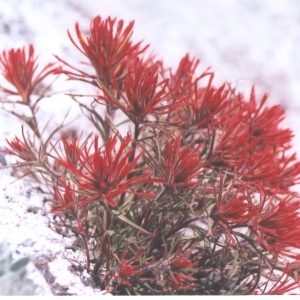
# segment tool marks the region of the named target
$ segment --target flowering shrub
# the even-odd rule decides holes
[[[51,191],[51,213],[57,216],[55,220],[80,237],[86,256],[86,268],[100,287],[116,295],[183,294],[221,295],[228,294],[285,294],[299,287],[298,266],[300,243],[300,197],[289,189],[300,182],[300,162],[288,152],[293,135],[290,129],[283,129],[279,126],[285,114],[279,105],[266,107],[267,95],[257,102],[254,87],[249,97],[237,92],[227,84],[217,87],[213,86],[213,73],[208,70],[198,74],[199,60],[185,55],[175,70],[166,68],[162,62],[147,54],[147,46],[132,42],[133,22],[126,26],[123,21],[98,16],[91,21],[90,35],[85,37],[76,23],[74,36],[69,32],[69,39],[86,58],[85,64],[75,66],[59,56],[56,64],[50,63],[39,71],[33,47],[4,51],[0,59],[1,71],[10,87],[1,86],[3,103],[27,106],[30,115],[23,115],[16,109],[10,112],[24,121],[31,133],[22,128],[23,135],[8,142],[4,153],[14,155],[23,160],[14,165],[22,175],[29,175]],[[47,136],[46,131],[40,129],[36,113],[39,101],[49,96],[50,86],[38,94],[38,85],[49,76],[66,76],[68,80],[82,81],[94,89],[94,97],[84,97],[84,91],[68,94],[80,106],[97,133],[66,134],[62,132],[63,124]],[[125,124],[129,125],[125,131],[120,129]],[[294,261],[287,264],[286,257]]]

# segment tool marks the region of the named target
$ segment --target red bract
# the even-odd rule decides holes
[[[217,89],[212,86],[212,82],[214,77],[214,73],[210,72],[205,72],[194,82],[193,87],[193,92],[188,102],[189,105],[185,109],[180,111],[180,117],[183,122],[189,121],[190,125],[194,125],[198,128],[207,128],[211,126],[216,127],[221,123],[218,119],[218,113],[228,107],[228,102],[229,90],[225,88],[225,84]],[[208,76],[208,83],[206,87],[199,87],[198,84],[202,80],[207,78]]]
[[[281,276],[278,279],[272,287],[272,288],[267,291],[268,292],[263,291],[262,294],[265,295],[286,295],[290,292],[298,288],[298,292],[299,292],[300,284],[299,279],[295,280],[290,277],[291,271],[291,267],[289,263],[288,263],[284,269]],[[255,289],[254,294],[257,295],[261,294],[260,291],[256,290]],[[292,295],[294,294],[289,294]]]
[[[265,189],[269,189],[271,192],[282,193],[286,193],[290,187],[295,185],[300,182],[300,163],[296,159],[296,154],[289,156],[285,156],[284,153],[278,153],[278,154],[266,151],[256,151],[258,152],[248,156],[250,157],[248,164],[241,165],[238,169],[238,173],[241,175],[241,179],[249,184],[251,184],[259,182],[263,182]]]
[[[64,148],[63,151],[66,156],[65,159],[66,160],[71,164],[77,165],[76,164],[78,163],[77,158],[77,156],[78,142],[76,138],[73,139],[68,137],[62,134],[61,139]]]
[[[4,77],[16,90],[12,90],[4,87],[0,87],[1,90],[8,94],[13,95],[18,95],[22,98],[21,102],[24,104],[30,104],[30,97],[35,91],[38,85],[48,76],[52,73],[54,69],[52,68],[54,64],[50,63],[43,67],[41,71],[37,72],[38,65],[37,58],[34,54],[34,49],[33,45],[29,45],[27,53],[26,52],[25,47],[16,49],[12,49],[8,51],[3,51],[2,55],[0,58],[0,64],[2,69],[2,73]]]
[[[60,212],[64,212],[68,213],[74,217],[77,215],[77,211],[79,206],[79,202],[83,199],[79,199],[77,198],[82,198],[80,194],[80,197],[76,197],[75,191],[75,187],[71,188],[71,185],[64,180],[62,180],[61,183],[63,190],[62,192],[57,186],[55,189],[55,195],[56,203],[52,205],[51,210],[52,213]]]
[[[115,198],[125,192],[134,193],[146,196],[153,196],[153,194],[139,193],[131,190],[131,188],[147,181],[151,181],[149,173],[134,176],[129,179],[125,178],[133,171],[135,166],[141,155],[137,155],[131,162],[127,162],[133,151],[133,149],[125,151],[132,140],[128,134],[121,142],[119,150],[116,150],[116,145],[119,137],[116,135],[108,140],[106,144],[101,147],[99,145],[99,138],[95,135],[93,142],[89,146],[86,142],[81,148],[73,144],[72,154],[74,150],[77,163],[69,159],[57,159],[57,162],[68,170],[73,178],[75,178],[78,189],[89,196],[79,204],[84,205],[92,201],[97,200],[104,202],[113,207],[116,206]]]
[[[189,259],[189,257],[196,247],[197,246],[196,242],[194,245],[190,243],[187,244],[188,249],[184,251],[183,250],[183,246],[179,247],[172,258],[170,258],[170,264],[171,268],[176,269],[186,269],[195,267],[199,264],[196,262],[192,262],[190,257]]]
[[[189,54],[186,54],[181,60],[177,69],[175,73],[170,75],[170,83],[172,87],[174,87],[181,83],[181,91],[186,95],[190,95],[192,91],[193,87],[193,83],[196,69],[198,65],[200,62],[200,60],[195,58],[191,59]]]
[[[65,180],[61,180],[61,187],[56,187],[54,193],[55,201],[52,205],[51,209],[51,213],[65,213],[73,217],[77,222],[78,232],[82,235],[84,232],[82,226],[82,214],[83,210],[80,207],[80,203],[85,200],[87,196],[83,194],[78,194],[76,191],[75,186],[68,183],[67,184]]]
[[[164,178],[166,187],[175,188],[175,190],[179,188],[189,188],[197,186],[199,182],[196,177],[203,172],[202,165],[202,159],[199,155],[199,146],[195,149],[191,150],[189,146],[181,147],[182,140],[178,136],[173,142],[167,141],[164,152],[165,162],[165,174]]]
[[[216,204],[211,212],[210,216],[215,222],[221,224],[219,225],[226,224],[229,226],[236,225],[243,226],[246,222],[250,220],[251,216],[251,212],[252,206],[251,202],[248,201],[247,196],[239,194],[239,191],[235,192],[230,189],[224,193],[221,186],[220,188],[219,195],[216,195]]]
[[[128,74],[123,81],[124,91],[119,90],[123,103],[114,97],[104,88],[105,97],[101,97],[98,99],[103,99],[113,104],[124,112],[133,122],[138,124],[142,123],[148,114],[165,114],[175,109],[178,104],[176,101],[172,103],[168,102],[170,99],[174,99],[174,92],[178,87],[178,86],[171,90],[168,90],[168,79],[159,80],[159,70],[161,67],[160,61],[151,65],[136,57],[134,64],[129,67]],[[118,89],[117,85],[114,86]]]
[[[74,39],[68,31],[69,37],[78,50],[86,56],[95,70],[98,78],[106,87],[111,83],[112,76],[118,78],[122,76],[128,61],[145,51],[148,46],[141,48],[141,42],[134,44],[132,43],[131,38],[133,31],[134,22],[132,20],[128,26],[124,27],[124,21],[122,20],[116,22],[116,19],[108,18],[103,20],[99,15],[92,20],[90,27],[90,37],[85,37],[81,31],[77,22],[75,27],[79,45]],[[66,71],[60,71],[73,76],[73,73]],[[72,68],[67,62],[66,64]],[[64,63],[64,60],[59,59]]]
[[[190,275],[184,274],[180,272],[170,272],[169,282],[168,283],[171,288],[178,291],[185,290],[193,290],[195,286],[194,287],[194,282],[198,281],[197,280],[196,278]]]
[[[188,145],[182,147],[182,140],[180,136],[175,139],[170,141],[167,141],[164,149],[163,154],[164,162],[160,165],[155,162],[148,159],[147,160],[159,174],[161,183],[163,183],[167,189],[171,191],[175,191],[181,188],[195,188],[199,183],[199,179],[196,177],[203,172],[203,168],[202,159],[199,155],[199,150],[200,146],[196,147],[195,149],[191,149]]]
[[[242,100],[243,96],[241,95],[236,96],[231,102],[225,101],[227,107],[223,107],[219,119],[213,123],[220,125],[221,133],[217,135],[218,131],[214,131],[213,143],[213,147],[208,155],[208,163],[214,166],[225,167],[234,166],[240,169],[250,169],[244,173],[252,172],[259,173],[264,166],[257,167],[262,164],[263,157],[268,156],[268,159],[264,159],[264,165],[268,163],[268,173],[272,170],[270,159],[274,161],[278,153],[289,148],[292,134],[290,129],[280,129],[279,126],[284,117],[284,113],[279,106],[274,106],[270,108],[263,108],[267,98],[266,94],[262,99],[261,104],[257,107],[254,88],[251,94],[250,101],[246,102]],[[276,176],[274,171],[272,176]]]
[[[212,139],[211,143],[210,148],[206,157],[205,165],[210,168],[230,168],[242,166],[249,161],[249,151],[255,147],[254,142],[250,143],[248,142],[250,137],[249,132],[239,129],[240,122],[242,121],[242,117],[240,113],[238,113],[232,116],[228,116],[228,119],[224,121],[221,129],[212,130]]]
[[[11,149],[6,148],[5,153],[15,155],[27,162],[33,161],[37,161],[37,156],[35,152],[33,151],[33,147],[27,144],[29,143],[25,142],[27,141],[23,142],[17,137],[16,137],[11,141],[6,140]]]
[[[290,143],[293,136],[291,129],[280,129],[279,124],[285,119],[285,113],[283,109],[278,105],[270,107],[264,107],[268,97],[269,96],[265,94],[261,100],[260,104],[258,106],[257,104],[254,87],[252,90],[249,102],[244,102],[244,109],[245,113],[244,118],[246,124],[247,124],[249,132],[251,133],[252,139],[256,139],[258,146],[265,148],[267,147],[269,148],[276,149],[277,148],[286,149],[290,148]]]
[[[300,226],[300,218],[299,214],[300,204],[300,200],[292,196],[288,196],[278,201],[280,202],[275,204],[274,199],[270,199],[263,204],[260,213],[255,216],[249,223],[249,228],[255,233],[258,238],[258,243],[262,245],[269,251],[277,256],[287,256],[296,258],[300,258],[299,254],[294,254],[290,247],[300,248],[300,238],[299,234]]]
[[[132,285],[127,279],[136,275],[139,275],[143,273],[143,271],[138,269],[140,267],[131,265],[131,261],[129,260],[122,260],[119,265],[118,270],[119,271],[115,274],[115,278],[122,281],[123,282],[128,286],[132,286]]]

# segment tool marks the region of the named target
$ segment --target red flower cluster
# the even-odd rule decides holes
[[[168,191],[173,192],[177,191],[177,189],[186,188],[191,188],[195,187],[199,185],[199,181],[196,177],[203,172],[203,168],[202,159],[199,155],[199,150],[200,146],[191,149],[188,145],[182,147],[183,141],[179,136],[173,140],[167,141],[165,147],[163,151],[163,160],[162,164],[160,164],[154,160],[149,157],[147,159],[148,163],[153,167],[158,174],[160,182],[166,187]]]
[[[130,260],[122,260],[119,265],[118,270],[118,271],[115,275],[115,279],[120,280],[126,284],[128,286],[132,286],[132,285],[127,279],[134,276],[142,274],[144,272],[141,270],[139,270],[139,268],[140,267],[131,265],[131,264]]]
[[[76,33],[79,44],[74,40],[69,31],[68,34],[70,39],[77,49],[88,58],[96,73],[96,78],[107,87],[112,83],[112,77],[116,80],[121,79],[124,75],[125,70],[129,61],[145,51],[149,47],[147,46],[141,48],[141,41],[134,45],[131,41],[132,31],[135,22],[130,22],[124,29],[124,21],[122,20],[118,22],[114,19],[108,18],[103,20],[99,15],[92,20],[90,27],[90,37],[85,37],[81,31],[77,22],[75,27]],[[64,73],[70,76],[70,79],[76,79],[87,76],[87,74],[70,65],[61,59],[58,60],[80,73],[73,73],[69,71],[60,69],[55,71],[59,73]]]
[[[226,193],[222,194],[216,195],[216,204],[211,212],[210,217],[216,222],[220,224],[227,224],[228,227],[234,226],[244,226],[251,219],[253,212],[253,206],[246,195],[242,195],[238,192],[234,192],[233,195],[230,188]],[[219,190],[222,191],[222,189]]]
[[[54,72],[53,63],[48,64],[39,72],[37,72],[38,65],[37,62],[37,58],[34,54],[34,49],[33,45],[29,45],[28,53],[26,53],[25,47],[17,49],[12,49],[8,51],[3,51],[2,56],[0,56],[0,66],[2,69],[2,73],[7,82],[11,84],[16,90],[9,89],[11,88],[0,87],[1,90],[10,95],[17,95],[21,96],[21,102],[26,105],[30,103],[30,97],[35,91],[39,84],[48,76]]]
[[[249,225],[249,228],[257,235],[258,243],[263,245],[266,249],[277,256],[287,256],[300,259],[300,255],[295,253],[293,249],[300,249],[300,238],[299,234],[300,226],[300,217],[299,215],[300,203],[299,199],[292,196],[288,196],[278,201],[277,205],[273,199],[269,199],[262,203],[262,210],[255,216],[254,216]]]
[[[195,267],[199,264],[196,262],[192,262],[190,258],[189,257],[196,247],[196,244],[192,245],[193,244],[189,243],[186,245],[190,247],[187,250],[183,251],[183,246],[179,247],[172,258],[170,260],[170,264],[171,268],[177,269],[190,268]]]
[[[169,103],[169,100],[174,98],[174,93],[178,87],[178,86],[168,91],[168,79],[159,80],[159,76],[160,62],[153,63],[151,66],[148,62],[144,62],[137,57],[134,62],[128,68],[128,75],[123,79],[124,93],[118,89],[118,86],[115,80],[115,86],[119,91],[124,103],[122,103],[114,97],[106,89],[102,89],[105,94],[105,97],[99,97],[99,99],[103,99],[113,104],[120,109],[136,124],[142,123],[148,114],[155,114],[159,115],[168,113],[175,109],[178,103]]]
[[[30,146],[26,140],[23,142],[17,137],[15,137],[12,141],[8,141],[7,139],[7,142],[10,147],[10,149],[8,148],[6,148],[5,153],[7,154],[11,154],[17,156],[26,162],[37,161],[37,154],[35,153],[33,148],[31,144]]]
[[[264,284],[260,285],[260,292],[258,289],[254,291],[254,295],[260,295],[258,294],[269,295],[287,295],[288,292],[290,296],[291,295],[297,295],[295,291],[297,288],[299,292],[299,283],[297,280],[293,280],[291,277],[291,265],[288,263],[279,277],[273,286],[267,291],[266,290],[266,284]],[[289,292],[293,291],[294,290],[294,293]]]
[[[115,199],[122,194],[126,192],[141,195],[144,197],[153,197],[153,193],[148,194],[146,193],[134,191],[131,188],[139,185],[145,182],[151,181],[150,177],[151,173],[144,173],[140,175],[135,175],[130,178],[126,177],[135,170],[134,168],[143,153],[138,154],[130,163],[128,160],[134,150],[125,151],[132,139],[128,134],[120,143],[120,148],[116,151],[116,146],[118,139],[118,134],[110,138],[105,145],[99,146],[99,137],[95,136],[93,141],[90,145],[87,142],[80,146],[77,145],[76,142],[71,140],[70,142],[63,138],[66,152],[66,159],[57,159],[57,163],[66,169],[74,182],[75,182],[79,192],[86,195],[85,199],[80,202],[80,206],[84,206],[91,202],[96,200],[107,203],[110,207],[115,207],[117,204]]]

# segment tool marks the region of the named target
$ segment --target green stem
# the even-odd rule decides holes
[[[105,259],[106,268],[106,272],[105,279],[104,277],[106,289],[108,289],[110,280],[110,255],[112,249],[111,244],[111,242],[109,236],[109,230],[111,226],[111,213],[110,209],[106,206],[105,207],[105,231],[103,235],[102,248],[102,252]]]
[[[128,159],[128,163],[130,163],[134,160],[136,151],[137,142],[136,142],[138,138],[140,132],[139,123],[135,123],[134,136],[134,138],[132,142],[132,147],[133,151]],[[119,203],[120,206],[124,204],[125,198],[126,193],[124,192],[121,196]],[[127,176],[126,180],[128,180],[134,176],[134,173],[132,172]]]
[[[33,127],[31,127],[31,128],[36,136],[39,138],[41,145],[42,147],[43,145],[43,143],[42,138],[40,132],[38,128],[38,121],[37,123],[35,108],[33,106],[29,105],[28,106],[31,112],[32,117]]]
[[[90,258],[88,244],[86,236],[84,234],[80,234],[81,237],[83,241],[85,250],[86,258],[87,262],[86,266],[88,273],[90,270]]]

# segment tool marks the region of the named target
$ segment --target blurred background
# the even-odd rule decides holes
[[[23,46],[33,42],[42,62],[54,61],[53,53],[69,61],[83,59],[67,37],[67,30],[74,34],[74,24],[78,21],[83,32],[88,31],[91,18],[97,15],[121,18],[126,21],[135,20],[134,40],[150,43],[152,52],[165,61],[166,66],[176,67],[181,57],[188,53],[201,59],[200,71],[210,66],[215,73],[215,86],[219,85],[226,81],[247,95],[254,83],[258,94],[269,93],[269,104],[279,104],[286,110],[287,118],[284,125],[292,128],[295,132],[294,149],[300,152],[300,120],[298,116],[300,112],[300,4],[298,0],[174,0],[67,0],[53,0],[49,1],[35,0],[0,0],[0,50]],[[52,104],[53,109],[59,109]]]

